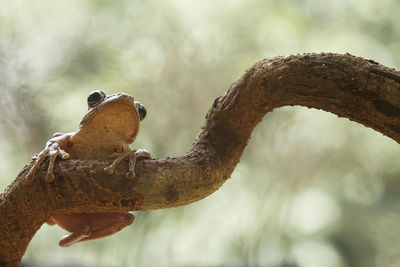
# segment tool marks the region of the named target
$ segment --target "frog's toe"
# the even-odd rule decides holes
[[[32,171],[32,167],[28,172],[26,176],[26,179],[29,181],[33,181],[34,179],[34,171]]]
[[[61,149],[60,154],[61,158],[64,159],[68,159],[70,157],[69,153],[66,152],[62,150]]]
[[[110,158],[116,158],[113,162],[112,164],[107,167],[104,168],[104,171],[108,174],[110,175],[113,174],[115,169],[118,164],[128,156],[130,155],[130,151],[124,151],[126,152],[118,153],[114,153],[108,156]]]
[[[32,158],[35,160],[35,161],[30,169],[27,174],[26,177],[29,181],[33,181],[34,177],[34,175],[37,169],[46,158],[49,157],[49,163],[45,179],[45,181],[49,183],[53,181],[54,181],[54,179],[53,170],[56,158],[59,157],[63,159],[68,159],[70,155],[65,151],[59,147],[58,143],[53,143],[50,145],[38,154]]]
[[[136,177],[135,171],[135,167],[137,159],[140,158],[151,158],[150,154],[147,150],[143,149],[140,149],[132,151],[128,151],[121,153],[114,153],[108,157],[117,157],[114,161],[110,166],[104,168],[104,171],[108,174],[113,174],[116,167],[119,163],[127,157],[129,156],[129,169],[126,175],[127,178],[132,179]]]
[[[27,174],[26,177],[29,181],[33,181],[34,177],[34,175],[37,169],[41,164],[47,156],[49,150],[46,148],[38,154],[31,158],[35,160]]]
[[[48,169],[46,174],[45,181],[49,183],[53,181],[54,181],[54,177],[53,170],[56,158],[61,154],[60,150],[57,145],[57,147],[55,148],[51,148],[49,154],[49,162]]]
[[[111,165],[106,167],[105,166],[104,170],[106,173],[110,175],[114,173],[114,169]]]
[[[138,158],[151,158],[151,156],[149,152],[147,150],[143,149],[139,149],[132,152],[129,159],[129,171],[126,173],[126,177],[130,179],[132,179],[136,177],[135,170],[136,162]]]
[[[128,171],[126,174],[126,177],[129,179],[133,179],[137,176],[136,175],[134,171],[133,169],[132,171]]]
[[[51,171],[49,174],[49,171],[46,175],[45,180],[48,184],[49,183],[53,181],[54,181],[54,175]]]

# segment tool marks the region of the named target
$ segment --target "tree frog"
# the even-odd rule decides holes
[[[49,156],[49,163],[45,180],[50,183],[54,180],[53,169],[56,158],[60,156],[63,160],[69,158],[92,159],[115,158],[112,164],[104,169],[105,173],[112,174],[118,163],[129,156],[129,170],[126,176],[132,179],[135,175],[134,169],[137,158],[150,158],[149,152],[143,149],[131,150],[128,145],[133,142],[138,134],[140,122],[146,115],[146,107],[139,102],[134,100],[133,96],[123,93],[107,95],[102,91],[98,90],[90,93],[87,100],[89,109],[83,118],[77,131],[70,133],[55,133],[52,138],[47,142],[44,150],[34,157],[35,161],[27,175],[27,179],[33,180],[35,171],[45,159]],[[56,224],[72,233],[59,242],[59,246],[66,247],[78,242],[87,241],[105,237],[117,232],[134,221],[134,215],[128,212],[110,212],[102,213],[56,214],[46,222],[51,225]]]

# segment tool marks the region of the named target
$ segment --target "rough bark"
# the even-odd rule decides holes
[[[24,178],[28,165],[23,169],[15,180],[0,197],[0,266],[13,266],[19,263],[32,237],[42,224],[52,215],[58,213],[83,212],[91,211],[96,212],[122,210],[148,210],[182,206],[204,198],[218,189],[229,178],[240,158],[254,128],[266,113],[278,107],[289,105],[298,105],[325,110],[360,123],[386,135],[398,142],[400,141],[400,73],[375,62],[350,55],[328,54],[307,54],[285,57],[278,57],[257,62],[222,96],[216,99],[207,114],[205,123],[192,149],[180,157],[145,160],[138,161],[136,169],[137,177],[132,180],[126,179],[127,163],[121,164],[113,175],[106,175],[102,169],[112,161],[104,160],[58,160],[54,170],[55,182],[49,184],[44,181],[44,172],[48,163],[44,163],[31,183]]]

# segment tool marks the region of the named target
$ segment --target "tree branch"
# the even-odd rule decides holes
[[[161,209],[185,205],[204,198],[214,192],[229,178],[240,158],[254,128],[266,113],[278,107],[289,105],[298,105],[325,110],[360,123],[390,137],[396,141],[400,142],[400,73],[371,61],[349,55],[329,54],[308,54],[262,60],[254,65],[220,97],[216,99],[207,114],[205,123],[192,149],[180,157],[138,161],[136,169],[137,177],[132,180],[126,179],[127,164],[120,164],[113,175],[104,174],[103,168],[111,163],[111,160],[58,160],[54,170],[55,182],[48,184],[44,182],[45,164],[39,169],[33,182],[24,179],[28,166],[23,169],[15,180],[0,197],[0,266],[17,265],[32,237],[42,224],[53,214],[91,211],[95,212]]]

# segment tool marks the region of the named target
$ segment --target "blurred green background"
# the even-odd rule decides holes
[[[131,148],[146,148],[156,157],[181,155],[190,148],[214,99],[220,95],[255,62],[263,58],[307,52],[328,52],[349,53],[378,61],[382,64],[399,69],[400,61],[400,1],[392,0],[371,1],[351,0],[197,1],[192,0],[140,1],[110,1],[100,0],[76,1],[0,0],[0,190],[9,185],[31,156],[39,152],[54,131],[75,131],[87,108],[86,99],[89,92],[98,88],[110,93],[122,91],[132,94],[148,108],[148,117],[143,121],[140,135]],[[399,213],[400,173],[400,145],[372,130],[326,112],[298,107],[284,107],[269,113],[255,130],[242,158],[231,178],[216,192],[208,198],[185,207],[158,211],[136,212],[136,223],[111,237],[66,248],[57,247],[58,240],[66,232],[58,227],[43,225],[30,244],[23,259],[24,265],[49,266],[239,266],[300,267],[400,266],[400,217]]]

